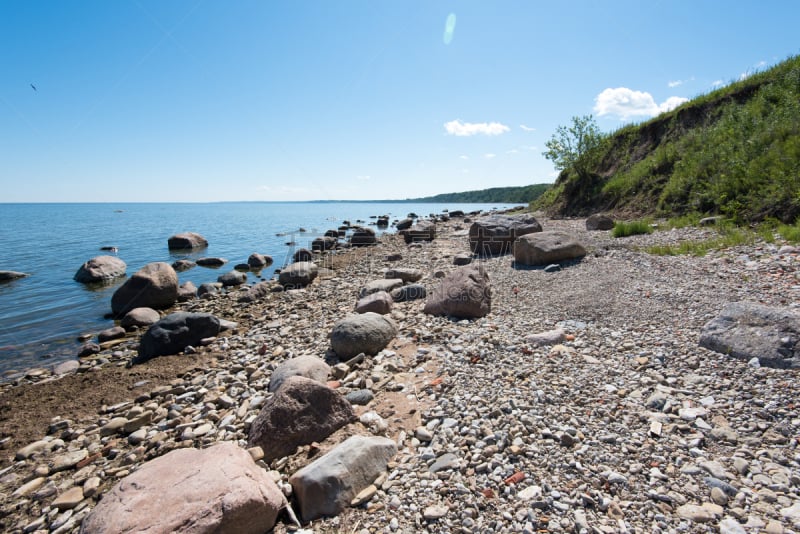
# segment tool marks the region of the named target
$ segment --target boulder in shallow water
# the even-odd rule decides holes
[[[217,281],[225,287],[238,286],[243,284],[247,282],[247,277],[246,273],[234,270],[219,276]]]
[[[219,267],[223,265],[229,261],[225,258],[217,257],[203,257],[196,260],[196,264],[205,267],[209,267],[214,268]]]
[[[179,234],[171,236],[168,240],[168,250],[188,250],[204,248],[208,246],[208,241],[200,234],[192,232],[187,232]]]
[[[125,274],[127,266],[125,262],[116,256],[102,255],[93,258],[84,263],[78,270],[74,276],[75,281],[86,284],[102,282],[126,275]]]
[[[144,266],[121,285],[114,293],[111,300],[112,313],[119,318],[132,309],[139,307],[149,307],[155,309],[164,309],[170,307],[176,302],[178,295],[178,278],[176,272],[168,263],[156,262]]]
[[[248,258],[247,262],[249,266],[253,270],[258,270],[265,267],[272,265],[273,261],[272,257],[258,253],[252,253]]]
[[[177,272],[181,272],[186,271],[196,266],[196,262],[186,259],[181,259],[173,262],[172,266]]]
[[[189,345],[197,345],[205,338],[214,337],[219,333],[221,328],[219,319],[211,314],[205,313],[175,312],[161,319],[150,327],[141,339],[138,355],[130,362],[134,364],[142,363],[157,356],[177,354],[182,351]]]
[[[29,274],[20,272],[12,271],[0,271],[0,282],[5,282],[10,281],[29,276]]]

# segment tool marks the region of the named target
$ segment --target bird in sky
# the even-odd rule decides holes
[[[31,83],[30,85],[33,90],[38,92],[38,90],[35,85]]]

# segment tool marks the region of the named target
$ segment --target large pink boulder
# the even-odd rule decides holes
[[[132,309],[140,307],[147,307],[155,309],[163,309],[168,308],[176,302],[178,297],[178,278],[176,272],[169,264],[162,262],[154,262],[144,266],[121,285],[113,294],[111,302],[112,311],[115,316],[120,317]]]
[[[267,401],[250,428],[248,446],[260,446],[264,452],[264,461],[268,462],[294,453],[299,445],[322,441],[334,432],[354,420],[355,416],[352,406],[339,392],[312,379],[301,376],[290,376],[284,380],[272,397]]]
[[[240,534],[262,534],[274,527],[277,517],[285,502],[282,493],[265,470],[256,465],[248,452],[231,442],[223,442],[206,449],[178,449],[144,464],[137,470],[124,478],[107,493],[82,523],[80,533],[85,534],[114,534],[131,533],[153,534],[171,532],[194,534],[233,532]]]
[[[481,265],[471,264],[459,268],[447,275],[429,297],[424,308],[424,313],[434,315],[446,315],[466,319],[483,317],[491,311],[491,294],[488,274]]]

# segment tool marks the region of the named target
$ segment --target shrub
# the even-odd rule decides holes
[[[626,237],[634,235],[649,234],[653,232],[653,227],[647,221],[634,221],[630,222],[617,222],[612,231],[612,236],[616,238],[622,237]]]

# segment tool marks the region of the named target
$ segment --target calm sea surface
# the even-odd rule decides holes
[[[103,288],[90,288],[72,280],[82,263],[95,256],[112,253],[99,250],[104,246],[118,246],[117,255],[126,262],[128,277],[147,263],[205,256],[222,256],[230,262],[219,269],[195,268],[178,274],[180,282],[191,281],[196,285],[215,281],[219,275],[244,262],[253,251],[271,255],[276,263],[260,273],[263,278],[271,278],[274,268],[282,267],[296,247],[310,247],[311,241],[329,229],[336,229],[343,220],[371,222],[370,216],[389,214],[393,219],[405,217],[410,211],[422,215],[457,209],[469,211],[508,207],[501,204],[363,203],[326,202],[288,203],[219,203],[197,204],[164,203],[76,204],[0,204],[0,269],[31,273],[30,277],[0,284],[0,374],[8,370],[44,366],[74,358],[79,346],[76,336],[112,327],[114,323],[103,316],[110,312],[110,297],[125,278]],[[167,240],[171,235],[186,231],[198,232],[209,240],[208,248],[189,254],[168,252]],[[296,242],[295,248],[285,245],[290,241]],[[250,283],[257,279],[249,274]]]

